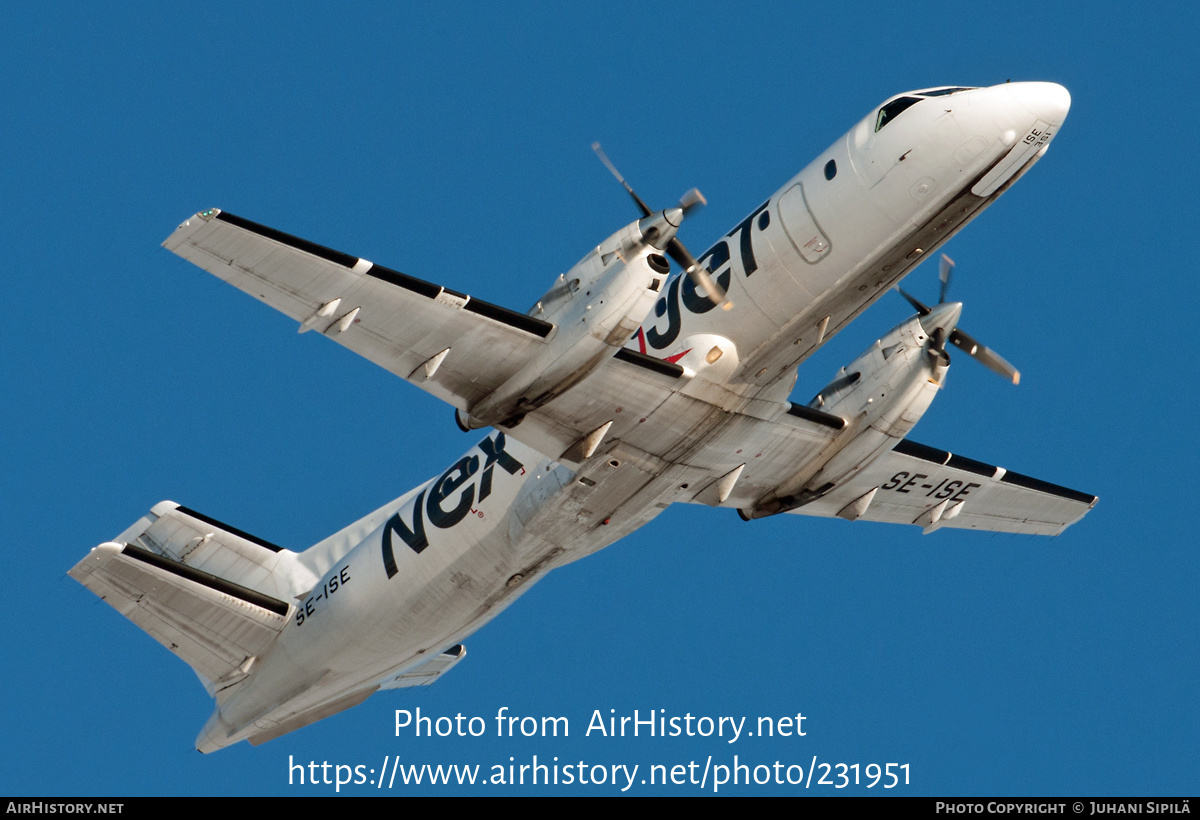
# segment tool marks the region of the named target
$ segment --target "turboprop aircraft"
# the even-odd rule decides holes
[[[245,739],[257,745],[359,703],[378,690],[430,684],[463,659],[462,641],[553,569],[607,546],[678,502],[730,508],[748,520],[781,513],[1055,535],[1092,508],[1097,498],[907,439],[944,380],[952,344],[1015,382],[1014,368],[956,327],[962,305],[942,300],[931,308],[909,296],[918,313],[883,336],[805,405],[790,401],[800,363],[1005,191],[1044,154],[1069,109],[1069,94],[1056,84],[1030,82],[983,88],[942,87],[889,98],[695,259],[677,235],[684,219],[704,202],[695,190],[664,210],[651,209],[598,151],[632,197],[642,216],[599,243],[522,314],[212,208],[189,217],[163,242],[166,248],[285,314],[447,402],[463,430],[494,428],[441,474],[302,552],[293,552],[171,501],[163,501],[114,540],[98,546],[69,572],[193,667],[217,705],[195,744],[206,753]]]

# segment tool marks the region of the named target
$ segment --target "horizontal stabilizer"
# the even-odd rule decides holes
[[[171,501],[163,501],[115,539],[94,549],[68,573],[188,663],[201,678],[213,696],[243,679],[250,671],[255,659],[269,648],[287,620],[290,599],[311,589],[318,582],[315,574],[297,560],[297,554]]]
[[[107,543],[96,547],[68,573],[189,664],[197,672],[212,695],[240,681],[248,674],[256,658],[270,647],[285,623],[289,604],[134,545]]]
[[[259,733],[246,738],[252,746],[257,746],[281,736],[358,705],[371,696],[377,690],[374,686],[351,692],[351,693],[335,700],[323,703]],[[222,746],[217,745],[209,747],[204,744],[205,736],[203,731],[197,743],[197,749],[203,752],[214,751]]]
[[[324,703],[302,712],[247,738],[251,744],[256,746],[311,724],[363,702],[376,691],[430,685],[466,656],[465,646],[457,645],[432,658],[422,665],[388,679],[378,686],[371,686],[354,691],[333,701]],[[196,746],[203,751],[212,751],[224,744],[206,744],[206,735],[203,731]]]
[[[276,598],[286,600],[305,593],[318,583],[318,577],[296,560],[296,553],[171,501],[163,501],[153,507],[149,513],[115,539],[116,543],[133,544],[151,552]]]

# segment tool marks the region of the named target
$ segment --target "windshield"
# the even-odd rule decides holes
[[[919,97],[902,96],[884,105],[879,111],[876,122],[875,131],[877,132],[894,119],[906,109],[920,101]]]
[[[924,97],[933,97],[944,96],[968,90],[974,90],[970,87],[946,87],[917,92]]]
[[[940,97],[974,89],[970,87],[945,87],[925,90],[902,96],[890,101],[880,108],[876,120],[875,131],[877,132],[897,117],[902,112],[924,98]]]

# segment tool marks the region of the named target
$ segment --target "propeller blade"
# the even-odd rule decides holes
[[[692,188],[683,195],[679,200],[678,207],[683,209],[685,218],[697,212],[707,204],[707,200],[697,188]]]
[[[954,269],[955,264],[953,260],[945,254],[942,254],[940,261],[939,276],[941,283],[939,298],[939,302],[945,302],[950,280]]]
[[[920,316],[925,316],[931,314],[931,308],[925,305],[902,289],[897,286],[896,289],[917,311]]]
[[[932,308],[924,304],[897,286],[896,289],[922,317],[922,325],[931,336],[929,348],[931,355],[948,358],[945,349],[945,342],[951,343],[994,372],[1017,385],[1020,379],[1019,371],[997,353],[956,327],[960,303],[946,303],[946,297],[955,264],[951,258],[943,254],[940,261],[939,276],[941,283],[939,303]],[[930,320],[936,325],[933,329],[928,328]],[[944,336],[944,328],[950,329],[948,336]],[[955,309],[952,315],[945,313],[950,309]],[[936,314],[932,320],[925,319],[932,314]]]
[[[602,162],[631,196],[642,212],[643,217],[650,216],[653,212],[644,201],[640,198],[606,155],[603,151],[599,142],[592,143],[592,148]]]
[[[734,305],[712,279],[707,270],[698,265],[696,259],[677,237],[671,239],[666,248],[666,253],[685,270],[698,289],[702,291],[713,303],[728,311]],[[653,212],[649,207],[636,193],[603,151],[599,142],[593,142],[592,148],[596,155],[631,196],[642,212],[643,217],[649,217]],[[684,218],[706,205],[706,199],[698,189],[692,188],[681,197],[678,206],[682,211]]]
[[[994,351],[981,344],[964,332],[956,328],[949,336],[949,341],[988,368],[1010,381],[1015,385],[1019,384],[1020,372],[1002,357]]]
[[[697,260],[676,236],[671,240],[666,249],[667,254],[678,264],[682,267],[700,291],[704,293],[714,305],[720,306],[725,310],[731,309],[733,305],[726,295],[711,277],[706,269],[699,265]]]

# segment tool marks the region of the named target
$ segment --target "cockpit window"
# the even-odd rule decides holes
[[[969,87],[947,87],[945,88],[934,89],[918,92],[925,97],[932,97],[945,96],[956,93],[973,89]]]
[[[877,132],[894,119],[906,109],[924,98],[945,96],[964,91],[973,90],[973,87],[944,87],[912,92],[921,96],[901,96],[885,104],[879,111],[876,122],[875,131]]]
[[[906,109],[920,101],[919,97],[902,96],[886,104],[879,110],[875,129],[876,133],[893,120]]]

